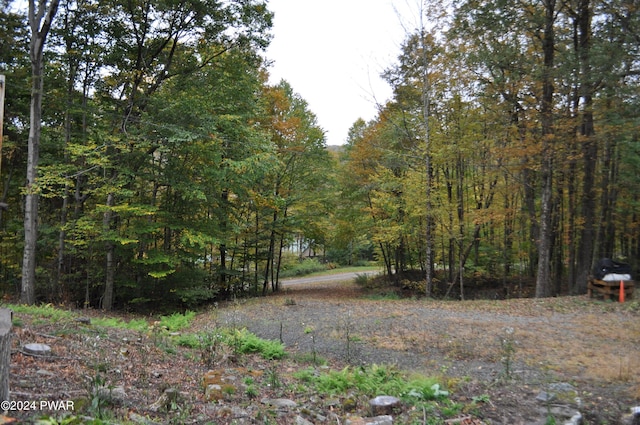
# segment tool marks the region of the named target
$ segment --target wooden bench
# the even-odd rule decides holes
[[[590,298],[600,297],[604,300],[613,300],[617,301],[619,299],[620,291],[620,281],[605,281],[592,278],[588,282],[587,292]],[[634,285],[634,281],[630,280],[628,281],[623,281],[624,285],[624,289],[625,299],[630,299],[633,297]]]

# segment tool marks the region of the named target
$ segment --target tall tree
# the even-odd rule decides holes
[[[307,102],[295,92],[288,82],[282,80],[276,87],[266,87],[265,94],[266,114],[263,125],[270,135],[279,163],[267,176],[265,192],[270,193],[267,199],[271,210],[271,221],[267,255],[263,278],[263,293],[266,293],[269,283],[273,291],[279,290],[279,273],[284,245],[292,234],[303,231],[294,225],[298,211],[294,210],[305,200],[309,201],[309,193],[320,193],[320,189],[327,176],[326,169],[329,163],[329,156],[325,149],[324,131],[318,126],[316,116],[309,110]]]
[[[106,194],[106,208],[103,218],[106,254],[105,288],[102,308],[111,309],[114,301],[115,267],[115,243],[113,232],[117,218],[116,205],[119,201],[119,194],[123,193],[132,182],[129,178],[144,161],[149,161],[156,150],[153,144],[136,149],[140,116],[145,112],[151,98],[165,82],[177,75],[193,73],[201,67],[215,62],[216,58],[230,49],[239,48],[263,49],[267,45],[270,37],[267,32],[271,25],[271,16],[264,2],[237,0],[226,3],[211,2],[207,0],[195,0],[188,3],[170,3],[147,0],[123,2],[116,0],[114,4],[114,18],[110,23],[109,33],[117,40],[113,55],[113,65],[117,69],[109,80],[110,97],[121,97],[119,112],[121,118],[118,124],[120,139],[110,152],[114,166],[110,170],[110,179],[113,189]],[[124,164],[128,169],[126,173],[121,172]]]
[[[38,228],[38,210],[39,190],[37,184],[39,154],[42,119],[43,77],[44,62],[43,57],[46,38],[50,30],[59,5],[59,0],[52,0],[48,3],[44,0],[37,1],[29,0],[29,9],[28,18],[31,31],[30,52],[32,75],[30,126],[28,145],[28,152],[24,223],[25,240],[22,269],[21,302],[32,305],[35,301],[35,285],[36,251]]]

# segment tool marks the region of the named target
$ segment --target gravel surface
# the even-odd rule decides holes
[[[321,282],[287,286],[279,293],[266,298],[237,303],[221,310],[220,319],[235,326],[243,326],[262,338],[280,340],[291,350],[339,360],[353,365],[370,364],[396,364],[400,369],[465,381],[473,385],[483,385],[485,389],[500,383],[500,393],[493,396],[504,404],[496,410],[512,409],[530,411],[512,423],[533,423],[541,408],[535,401],[536,395],[551,383],[568,382],[578,386],[583,396],[580,402],[582,410],[591,410],[592,423],[604,423],[612,417],[618,418],[632,406],[640,404],[640,381],[636,373],[640,364],[640,324],[637,307],[589,300],[586,296],[548,299],[518,299],[503,301],[437,301],[421,299],[383,300],[367,298],[364,291],[350,282]],[[491,423],[510,423],[498,419]]]

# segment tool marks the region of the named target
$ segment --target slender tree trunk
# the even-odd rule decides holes
[[[274,258],[275,245],[276,229],[275,229],[278,216],[277,210],[274,210],[273,216],[272,227],[270,237],[264,276],[262,295],[266,295],[267,289],[269,282],[269,278],[271,274],[271,267],[273,266]]]
[[[37,176],[39,156],[39,147],[41,131],[43,86],[43,51],[47,36],[58,8],[59,0],[52,0],[47,8],[46,0],[40,0],[36,8],[35,0],[29,0],[29,22],[31,30],[30,55],[32,74],[32,81],[30,115],[30,126],[28,144],[24,224],[25,242],[23,256],[21,290],[21,302],[27,304],[33,304],[35,300],[35,285],[36,251],[38,224],[38,208],[39,196],[37,186]]]
[[[605,253],[614,252],[616,228],[614,221],[614,213],[617,196],[617,192],[616,188],[618,169],[618,160],[616,153],[615,140],[609,139],[605,143],[602,168],[606,171],[601,182],[602,206],[600,217],[596,222],[600,223],[596,237],[596,245],[599,249],[595,258],[611,255]],[[633,255],[627,255],[631,258],[637,258]]]
[[[421,13],[421,29],[422,71],[422,100],[423,104],[422,106],[425,147],[424,161],[425,169],[425,193],[426,201],[425,210],[426,214],[425,233],[425,296],[431,297],[433,289],[433,265],[434,227],[433,222],[431,194],[432,184],[432,177],[430,127],[429,123],[430,113],[430,93],[429,70],[429,61],[427,53],[426,35],[422,21],[422,10]]]
[[[108,238],[105,246],[106,254],[105,283],[105,289],[101,305],[102,309],[109,311],[112,309],[114,296],[115,268],[115,263],[114,259],[115,255],[115,245],[113,241]],[[107,195],[107,210],[104,214],[103,219],[103,229],[105,233],[109,233],[113,217],[113,213],[111,209],[115,204],[115,197],[113,193]]]

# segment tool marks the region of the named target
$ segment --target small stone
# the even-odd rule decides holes
[[[369,418],[351,417],[346,420],[345,425],[393,425],[393,417],[389,415],[380,415],[382,416],[370,417]]]
[[[232,406],[231,409],[231,416],[235,419],[240,419],[249,418],[251,417],[250,413],[246,410],[236,406]]]
[[[395,397],[391,396],[378,396],[369,401],[369,402],[373,416],[389,415],[395,412],[393,411],[399,407],[400,407],[401,400]]]
[[[549,385],[549,389],[552,391],[559,392],[570,392],[575,391],[575,387],[572,385],[568,383],[553,383]]]
[[[266,398],[262,400],[262,403],[265,404],[280,408],[293,408],[297,407],[297,403],[293,400],[280,398],[276,399],[270,399]]]
[[[124,389],[125,388],[121,386],[111,387],[107,387],[103,386],[96,389],[96,394],[99,398],[109,402],[113,404],[124,404],[127,399],[127,395]]]
[[[576,413],[576,414],[572,416],[569,420],[570,421],[565,422],[564,425],[582,425],[583,423],[583,418],[581,414],[580,413]]]
[[[298,415],[295,419],[295,425],[313,425],[313,423],[309,421],[302,417],[303,416]]]
[[[51,377],[56,375],[54,373],[43,369],[39,369],[36,373],[37,375]]]
[[[543,391],[542,391],[537,395],[536,400],[542,402],[549,402],[556,398],[554,393],[550,393]]]

